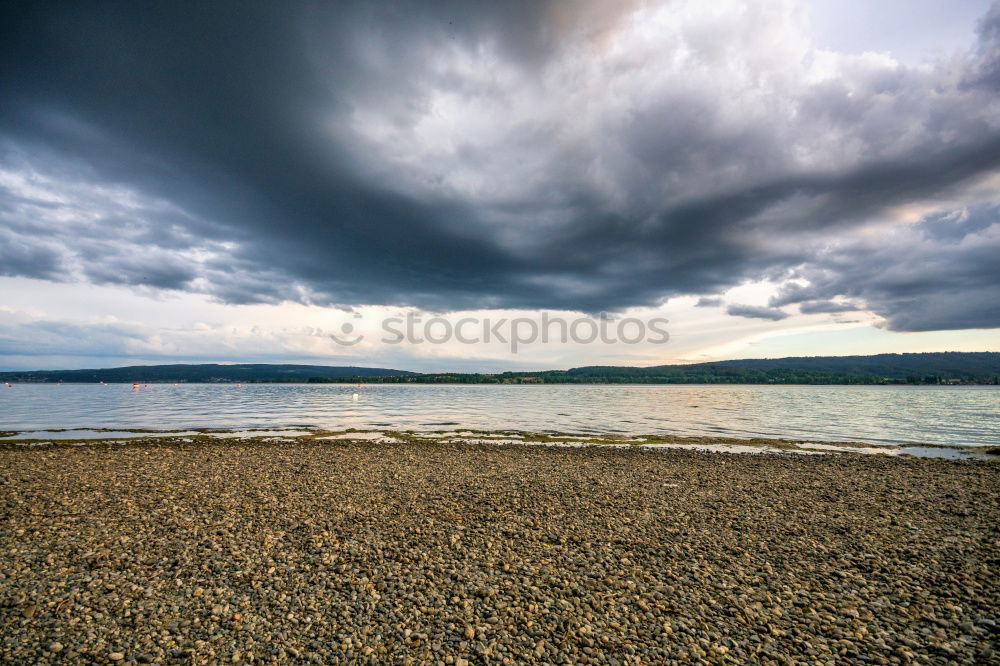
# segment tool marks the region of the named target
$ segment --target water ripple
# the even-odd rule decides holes
[[[731,386],[709,385],[655,386],[493,386],[367,385],[359,391],[354,385],[285,385],[153,384],[133,392],[130,385],[19,385],[0,391],[0,430],[28,430],[67,428],[138,428],[161,429],[289,427],[308,425],[333,429],[378,427],[421,430],[457,425],[473,429],[611,433],[615,432],[688,435],[792,438],[901,444],[1000,445],[1000,387],[872,386]]]

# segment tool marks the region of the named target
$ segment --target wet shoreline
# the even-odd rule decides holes
[[[198,429],[185,431],[118,429],[65,429],[41,431],[0,431],[0,446],[34,446],[95,445],[104,443],[129,444],[210,442],[219,439],[231,439],[244,442],[263,440],[281,442],[319,442],[329,440],[379,441],[385,443],[468,443],[505,445],[638,447],[652,449],[683,449],[729,453],[788,453],[808,455],[853,453],[858,454],[977,460],[1000,460],[1000,447],[948,445],[915,443],[908,445],[790,439],[693,436],[653,434],[610,434],[474,430],[468,429],[420,431],[383,429],[375,430],[355,429],[337,430],[301,427],[262,429]]]

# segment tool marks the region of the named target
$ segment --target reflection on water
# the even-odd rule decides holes
[[[368,385],[359,391],[354,385],[287,385],[153,384],[134,392],[129,385],[19,385],[0,391],[0,430],[30,430],[68,428],[144,428],[153,429],[319,427],[338,430],[351,427],[426,430],[462,428],[555,432],[634,433],[782,438],[903,444],[1000,445],[1000,387],[764,386],[687,385],[679,386],[504,386]]]

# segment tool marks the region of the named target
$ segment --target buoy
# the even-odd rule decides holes
[[[238,382],[236,385],[237,387],[241,387],[242,385],[242,384]]]
[[[140,387],[141,386],[137,383],[133,383],[132,388],[134,390],[138,390]]]
[[[353,401],[354,400],[358,400],[359,399],[359,395],[358,393],[354,393],[352,396]]]

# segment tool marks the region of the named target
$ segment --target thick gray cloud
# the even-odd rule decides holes
[[[784,319],[788,317],[788,313],[778,308],[751,305],[741,304],[730,304],[726,310],[727,314],[740,317],[762,319],[776,321]]]
[[[843,296],[866,301],[869,309],[885,318],[890,330],[914,331],[1000,327],[1000,302],[997,278],[997,259],[1000,255],[1000,206],[982,206],[943,217],[933,216],[925,219],[913,229],[892,229],[880,234],[829,247],[794,273],[805,282],[789,282],[770,303],[774,308],[800,302],[802,312],[807,313],[816,300]]]
[[[605,310],[655,304],[675,295],[716,293],[751,279],[791,280],[774,306],[844,297],[856,299],[902,330],[997,326],[998,268],[982,258],[995,248],[995,217],[955,242],[945,213],[895,231],[896,249],[874,244],[860,231],[886,224],[907,205],[972,209],[996,193],[981,184],[1000,169],[1000,106],[996,93],[998,9],[984,15],[977,42],[955,60],[912,68],[875,55],[841,55],[811,49],[785,3],[753,3],[705,15],[694,2],[663,5],[541,2],[396,4],[389,8],[363,3],[167,3],[153,9],[125,3],[81,2],[8,4],[0,17],[0,66],[0,263],[2,274],[196,291],[233,303],[295,301],[332,305],[393,304],[439,309],[506,307]],[[730,306],[731,315],[776,319],[780,310]],[[921,271],[901,248],[909,248],[941,272]]]
[[[858,306],[848,303],[838,302],[827,300],[816,300],[814,301],[807,301],[800,304],[799,309],[802,314],[815,314],[838,313],[849,312],[859,310]]]
[[[994,4],[979,22],[978,29],[979,41],[974,53],[974,60],[966,77],[966,84],[972,86],[980,86],[1000,92],[1000,4]]]

